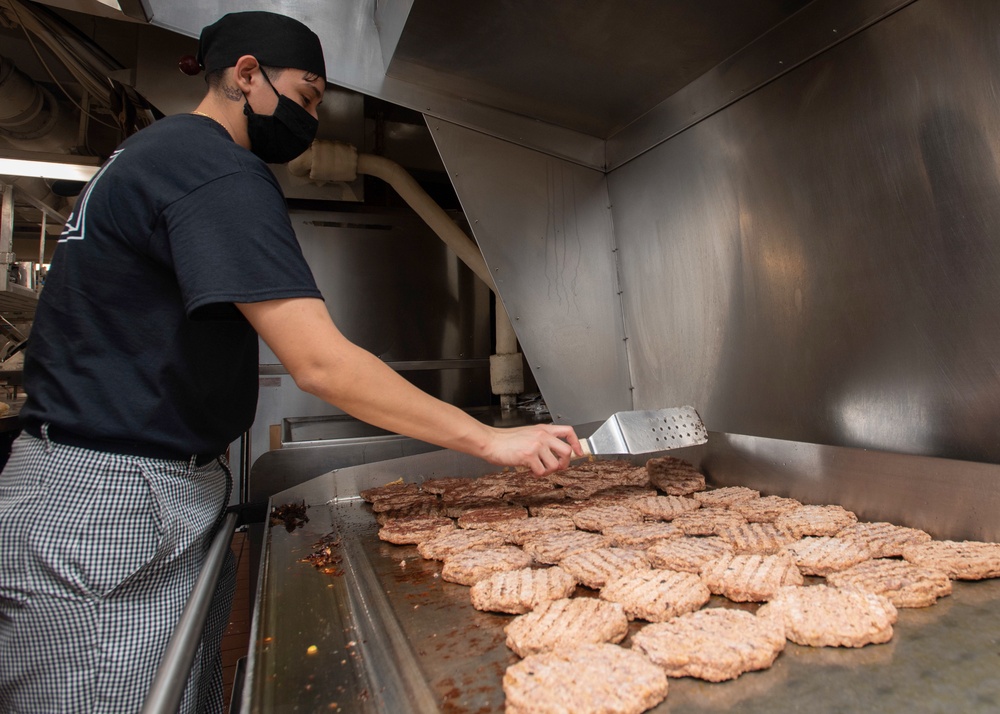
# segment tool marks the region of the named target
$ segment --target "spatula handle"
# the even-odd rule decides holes
[[[571,458],[571,462],[580,461],[578,460],[589,458],[593,456],[593,451],[590,442],[588,438],[580,438],[580,443],[582,451],[581,455],[572,454]]]

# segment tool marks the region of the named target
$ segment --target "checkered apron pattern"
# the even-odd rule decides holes
[[[222,459],[205,465],[106,453],[62,445],[23,433],[14,443],[12,454],[0,478],[0,712],[103,712],[121,714],[140,710],[166,647],[198,575],[213,534],[228,502],[232,479]],[[235,559],[229,553],[182,703],[180,712],[221,712],[223,708],[220,644],[229,616],[235,584]]]

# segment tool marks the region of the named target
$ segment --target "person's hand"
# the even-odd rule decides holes
[[[485,456],[486,460],[499,465],[525,467],[531,470],[535,475],[540,476],[568,467],[573,455],[582,456],[583,452],[579,440],[571,426],[545,425],[494,429],[491,441]]]

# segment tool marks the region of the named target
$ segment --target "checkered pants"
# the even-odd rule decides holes
[[[192,463],[118,455],[67,446],[23,434],[15,442],[11,456],[0,478],[0,712],[105,712],[119,714],[138,711],[199,572],[215,528],[228,501],[232,481],[222,460],[198,468]],[[228,619],[235,583],[235,562],[230,552],[179,711],[223,711],[220,644]]]

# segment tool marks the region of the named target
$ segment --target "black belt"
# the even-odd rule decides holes
[[[194,458],[197,466],[202,466],[217,459],[220,454],[184,454],[157,445],[135,441],[83,436],[63,429],[50,423],[47,430],[47,438],[59,444],[98,451],[149,458],[187,462]],[[42,430],[42,423],[33,420],[22,422],[22,429],[36,438],[43,439]]]

